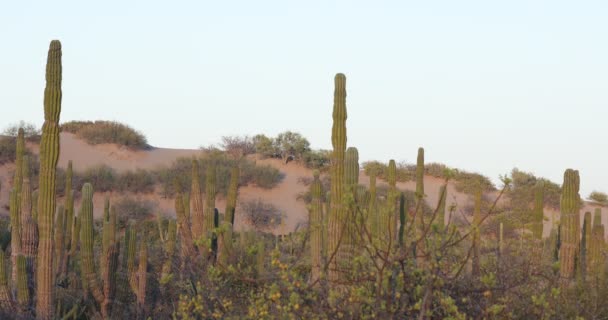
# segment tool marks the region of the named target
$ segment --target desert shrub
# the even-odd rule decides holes
[[[283,216],[279,210],[274,205],[265,202],[259,199],[244,202],[239,208],[241,212],[242,216],[244,216],[248,224],[255,228],[257,230],[269,230],[280,225],[282,221]]]
[[[74,173],[74,184],[75,190],[80,190],[85,182],[89,182],[93,185],[95,192],[103,192],[112,191],[116,187],[117,175],[115,171],[110,167],[106,165],[102,165],[93,167],[87,169],[82,172]]]
[[[306,167],[314,169],[318,169],[323,171],[329,168],[331,161],[331,152],[333,151],[327,150],[312,150],[305,152],[302,156],[302,161]]]
[[[168,197],[174,195],[176,184],[182,191],[189,192],[191,187],[191,166],[192,158],[177,158],[169,168],[161,168],[155,171],[155,175],[158,183],[160,183],[163,196]],[[270,189],[274,187],[283,179],[283,175],[274,167],[267,165],[258,165],[253,161],[246,159],[241,159],[238,164],[241,167],[239,184],[243,186],[245,185],[254,184],[262,188]],[[201,191],[205,192],[205,183],[206,167],[211,164],[214,164],[216,168],[216,189],[218,193],[226,195],[230,177],[231,167],[237,166],[237,160],[226,157],[224,153],[215,151],[199,159],[199,178],[201,185]]]
[[[16,138],[8,136],[0,137],[0,164],[10,163],[15,161],[16,155]]]
[[[147,219],[153,216],[154,212],[158,205],[158,204],[149,200],[131,197],[122,197],[115,201],[111,205],[115,209],[120,220],[124,222],[132,219],[136,221],[142,221]]]
[[[588,197],[589,200],[602,204],[607,204],[608,202],[608,194],[602,192],[596,191],[592,191]]]
[[[559,209],[560,203],[561,187],[557,184],[543,178],[539,178],[530,173],[514,168],[511,172],[510,176],[512,181],[511,187],[507,193],[510,201],[511,207],[520,211],[526,211],[532,203],[534,199],[534,189],[538,181],[543,181],[544,185],[544,201],[545,205],[555,209]]]
[[[116,186],[115,189],[119,191],[128,191],[138,193],[149,193],[153,192],[156,182],[155,178],[153,173],[149,171],[141,169],[138,169],[134,171],[128,171],[121,174],[117,176]]]
[[[255,152],[265,157],[270,158],[278,156],[279,152],[274,143],[273,139],[266,136],[262,134],[258,134],[252,138],[255,149]]]
[[[220,146],[225,152],[231,155],[235,158],[239,158],[251,154],[255,154],[256,150],[254,142],[252,137],[247,136],[223,136],[221,141]]]
[[[19,129],[22,128],[24,131],[24,136],[26,140],[34,142],[38,142],[41,136],[41,132],[40,128],[36,127],[34,124],[26,122],[22,120],[18,123],[12,124],[8,126],[3,130],[2,135],[13,137],[17,137]]]
[[[64,131],[76,134],[80,138],[92,145],[106,143],[113,143],[137,150],[145,149],[149,148],[146,137],[141,132],[137,131],[129,126],[115,121],[97,121],[93,122],[89,121],[73,121],[62,124],[61,129]]]

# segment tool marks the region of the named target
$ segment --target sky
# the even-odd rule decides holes
[[[608,191],[608,153],[606,146],[608,108],[608,3],[604,1],[515,0],[507,1],[346,1],[324,0],[294,1],[2,1],[0,10],[0,129],[22,120],[39,125],[43,122],[44,67],[50,39],[60,39],[63,47],[63,99],[61,120],[118,120],[143,132],[154,147],[194,148],[219,142],[222,136],[263,134],[272,135],[290,129],[306,136],[314,148],[330,149],[334,75],[339,72],[347,75],[348,145],[358,147],[361,161],[373,160],[415,162],[417,147],[425,147],[426,162],[437,162],[490,176],[494,181],[515,167],[561,183],[565,168],[579,169],[581,176],[581,195],[586,196],[593,190]]]

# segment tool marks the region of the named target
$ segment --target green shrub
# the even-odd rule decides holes
[[[136,171],[128,171],[117,176],[116,186],[115,189],[122,192],[127,191],[135,192],[140,193],[149,193],[153,192],[155,187],[156,181],[155,177],[153,173],[149,171],[141,169],[137,169]]]
[[[608,202],[608,194],[602,192],[596,191],[592,191],[588,197],[589,200],[602,204],[607,204]]]
[[[246,220],[248,224],[255,228],[257,230],[270,230],[280,225],[282,221],[283,216],[279,210],[274,205],[265,202],[259,199],[244,202],[239,208]]]
[[[15,161],[16,155],[16,138],[8,136],[0,137],[0,164],[11,163]]]
[[[132,219],[136,221],[143,221],[153,216],[154,214],[154,210],[157,208],[158,204],[148,200],[130,197],[122,197],[112,203],[112,205],[115,209],[117,213],[120,222],[123,223]]]
[[[62,124],[61,129],[63,131],[73,133],[88,143],[93,145],[107,143],[112,143],[128,147],[128,148],[136,150],[147,149],[150,147],[147,142],[146,136],[127,125],[112,121],[97,121],[93,122],[89,121],[72,121]]]

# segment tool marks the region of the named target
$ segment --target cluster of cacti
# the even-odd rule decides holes
[[[101,282],[100,284],[99,276],[95,269],[94,254],[93,199],[93,188],[91,184],[85,183],[82,189],[82,202],[79,216],[81,219],[81,228],[80,232],[81,240],[81,246],[80,250],[83,275],[87,282],[87,286],[93,296],[100,307],[101,315],[106,319],[110,317],[112,304],[116,290],[116,272],[118,265],[119,248],[116,238],[116,217],[110,218],[104,216],[103,232],[102,230],[103,238],[102,242],[103,248],[100,257],[99,265],[103,271],[101,273]]]
[[[579,190],[580,180],[578,171],[567,169],[564,174],[564,178],[561,197],[560,206],[561,215],[560,219],[561,223],[561,243],[559,256],[560,264],[560,274],[562,278],[567,279],[573,278],[575,274],[575,258],[579,242],[580,217],[579,213],[580,205],[580,201]]]
[[[327,272],[329,281],[338,281],[340,272],[339,269],[341,265],[348,262],[340,242],[343,241],[346,218],[346,209],[343,204],[344,195],[344,162],[346,147],[346,121],[347,117],[346,104],[346,77],[342,74],[335,75],[335,84],[333,114],[332,139],[333,152],[332,155],[330,212],[328,217],[327,254],[327,258],[329,263]]]

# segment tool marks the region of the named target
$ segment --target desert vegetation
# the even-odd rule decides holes
[[[578,171],[566,168],[561,186],[517,169],[501,178],[501,186],[494,186],[488,178],[439,164],[425,164],[425,150],[419,147],[415,164],[368,162],[360,169],[358,149],[347,144],[346,75],[335,75],[331,151],[313,151],[304,136],[288,131],[274,138],[264,136],[223,138],[221,149],[208,148],[198,157],[176,159],[172,167],[151,171],[143,169],[119,173],[104,165],[77,172],[70,162],[64,171],[57,168],[61,130],[75,133],[90,143],[114,143],[141,150],[149,147],[144,137],[126,126],[103,122],[73,122],[60,125],[62,87],[62,51],[60,41],[53,40],[48,51],[44,111],[39,158],[27,152],[23,128],[4,148],[10,152],[5,161],[14,163],[14,175],[10,186],[9,217],[0,221],[0,314],[3,319],[438,319],[600,319],[608,317],[608,268],[601,206],[593,212],[581,212],[584,203],[579,193],[581,183]],[[282,179],[280,171],[270,166],[260,165],[246,156],[256,153],[260,156],[292,160],[317,169],[302,182],[309,190],[300,196],[309,209],[308,224],[285,235],[267,232],[281,224],[284,212],[257,198],[238,205],[239,191],[248,184],[272,190]],[[169,198],[174,204],[175,217],[154,213],[154,201],[126,196],[127,192],[153,195],[158,201]],[[441,180],[436,203],[429,203],[425,175]],[[100,220],[94,220],[95,192],[116,191],[104,200]],[[471,199],[470,204],[447,204],[453,188]],[[234,229],[236,212],[242,213],[253,229]],[[559,218],[546,223],[546,210],[559,210]],[[398,184],[411,181],[416,187],[411,191],[402,189]],[[594,202],[605,202],[605,194],[590,195]],[[225,205],[219,206],[218,196],[223,195]],[[361,171],[369,182],[361,185]]]

